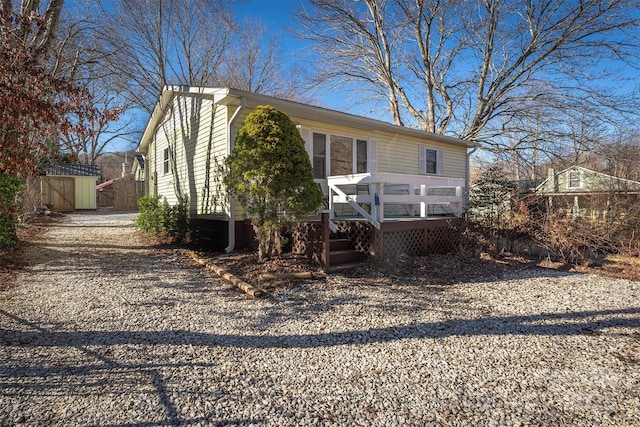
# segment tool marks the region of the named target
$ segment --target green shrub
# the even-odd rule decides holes
[[[161,203],[162,196],[144,196],[138,200],[139,214],[136,219],[136,225],[144,232],[156,236],[168,236],[173,238],[178,241],[184,240],[187,234],[189,223],[189,210],[188,201],[184,199],[174,206],[170,206],[166,199]]]
[[[21,208],[22,194],[25,188],[25,181],[14,176],[0,173],[0,246],[9,246],[17,242],[17,230],[19,226],[19,213]]]
[[[322,202],[322,193],[314,181],[313,169],[302,138],[295,123],[285,114],[270,106],[258,106],[248,115],[238,133],[233,152],[227,158],[227,172],[224,181],[231,194],[235,196],[251,220],[259,242],[259,260],[264,261],[280,251],[283,240],[281,230],[289,228],[290,224],[297,218],[316,211]]]

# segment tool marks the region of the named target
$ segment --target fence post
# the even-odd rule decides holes
[[[328,273],[330,269],[330,235],[331,231],[329,227],[329,219],[330,213],[327,209],[320,212],[321,220],[321,234],[322,246],[321,261],[325,272]]]

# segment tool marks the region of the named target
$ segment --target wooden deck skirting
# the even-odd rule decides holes
[[[380,224],[380,229],[376,229],[373,225],[365,221],[336,221],[337,231],[341,236],[349,239],[355,249],[367,255],[372,260],[387,260],[395,258],[403,254],[419,256],[437,253],[446,253],[455,247],[456,228],[463,220],[459,218],[443,218],[439,219],[399,221],[386,221]],[[294,252],[311,256],[322,264],[324,271],[329,271],[330,267],[329,244],[331,233],[329,226],[330,216],[328,211],[323,211],[319,222],[308,223],[304,228],[305,233],[299,233],[294,236],[293,246]]]

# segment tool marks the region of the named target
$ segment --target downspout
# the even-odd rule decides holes
[[[235,248],[235,221],[234,217],[235,209],[235,201],[232,195],[229,193],[228,204],[228,245],[225,249],[225,253],[230,253]],[[234,136],[232,129],[236,119],[245,104],[246,99],[243,96],[239,105],[234,112],[229,122],[227,129],[228,153],[230,155],[234,147]]]
[[[465,203],[466,219],[469,219],[470,199],[470,158],[475,152],[479,148],[475,145],[471,150],[467,152],[466,161],[466,186]]]

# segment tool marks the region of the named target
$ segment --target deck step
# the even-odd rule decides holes
[[[343,250],[350,249],[351,245],[351,243],[349,239],[339,238],[335,238],[337,239],[331,239],[330,242],[330,247],[331,251]]]
[[[362,265],[362,262],[348,262],[350,263],[345,263],[341,264],[331,265],[329,269],[329,273],[337,273],[351,270],[356,268]]]
[[[352,249],[344,249],[335,251],[333,250],[329,252],[330,258],[330,265],[342,264],[360,260],[361,256],[360,252]]]

